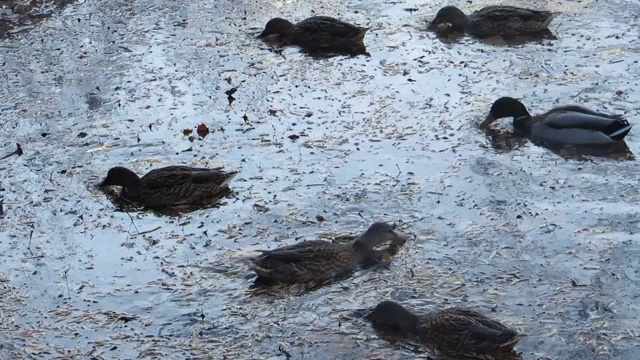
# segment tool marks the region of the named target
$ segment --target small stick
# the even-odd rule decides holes
[[[34,255],[30,247],[31,245],[33,234],[33,230],[31,230],[29,239],[28,248],[28,249],[32,256],[34,256]]]
[[[0,160],[5,159],[14,155],[20,156],[23,155],[23,151],[20,144],[18,142],[17,145],[17,149],[13,152],[8,154],[1,158],[0,159]]]
[[[70,292],[68,281],[68,274],[69,268],[68,268],[63,271],[63,277],[65,280],[67,288],[68,294],[68,298],[71,299]]]

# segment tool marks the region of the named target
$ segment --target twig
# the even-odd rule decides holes
[[[131,235],[130,231],[131,227],[132,224],[134,228],[135,228],[139,235],[140,233],[137,227],[134,222],[133,217],[128,213],[130,212],[126,211],[124,212],[130,217],[131,223],[130,228],[129,226],[127,239],[128,241],[129,235]]]
[[[69,268],[68,268],[63,271],[63,277],[65,280],[67,288],[68,293],[68,297],[69,299],[71,298],[70,294],[70,290],[68,282],[68,274]]]
[[[155,231],[161,228],[161,226],[157,226],[156,228],[142,232],[139,232],[139,230],[137,235],[142,235],[150,233]]]
[[[33,234],[33,230],[31,230],[29,239],[28,248],[28,249],[32,256],[34,256],[34,255],[30,247],[31,245]]]
[[[204,313],[203,308],[200,308],[201,312],[200,317],[202,322],[202,326],[201,335],[203,335],[205,330],[205,317],[206,317]]]
[[[5,159],[14,155],[20,156],[23,155],[23,151],[20,144],[18,142],[17,145],[17,149],[13,152],[8,154],[1,158],[0,159],[0,160]]]
[[[401,169],[400,169],[398,164],[396,164],[397,170],[398,168],[398,173],[395,178],[397,179],[401,174],[402,173]]]

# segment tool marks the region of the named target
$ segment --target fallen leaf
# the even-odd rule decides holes
[[[190,129],[184,129],[183,131],[183,135],[186,136],[187,136],[191,135],[193,131]]]
[[[293,135],[289,135],[288,138],[293,141],[295,141],[299,139],[300,137],[300,136],[296,134],[291,134]]]
[[[197,133],[200,137],[204,138],[205,137],[209,134],[209,130],[207,126],[204,124],[199,124],[197,128]]]
[[[316,219],[318,222],[322,222],[326,220],[325,219],[322,215],[316,215]]]

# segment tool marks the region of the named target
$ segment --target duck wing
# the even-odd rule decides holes
[[[618,115],[605,115],[593,112],[586,109],[581,109],[589,112],[565,111],[561,111],[555,110],[543,116],[542,120],[533,126],[531,136],[543,140],[575,145],[604,144],[609,144],[623,139],[631,129],[632,125],[626,120]]]
[[[210,184],[215,185],[220,188],[228,186],[228,184],[238,173],[237,171],[227,172],[223,171],[219,169],[195,169],[198,171],[193,171],[191,178],[191,183],[201,185]]]
[[[605,118],[616,119],[620,119],[625,117],[620,114],[608,114],[596,112],[587,108],[581,106],[573,105],[569,105],[567,106],[561,106],[553,109],[548,113],[561,112],[574,112],[579,113],[596,116]]]
[[[519,340],[524,336],[511,329],[497,330],[490,328],[480,324],[475,324],[470,326],[467,336],[467,341],[476,347],[478,352],[491,352],[495,351],[502,352],[511,352]]]
[[[141,187],[151,190],[157,190],[165,188],[172,188],[190,183],[193,172],[191,167],[185,166],[169,166],[167,167],[155,169],[150,171],[141,178]]]
[[[425,320],[419,325],[419,329],[426,344],[437,352],[454,357],[462,355],[473,358],[482,357],[482,355],[490,355],[511,353],[516,343],[524,336],[498,322],[473,311],[465,309],[454,308],[443,311],[434,315],[427,315]]]
[[[482,17],[488,20],[494,21],[511,19],[515,18],[519,18],[524,21],[535,21],[553,15],[550,12],[505,5],[494,5],[485,7],[477,11],[472,14],[473,17]]]
[[[287,263],[297,263],[311,260],[330,259],[337,253],[337,249],[336,245],[326,241],[318,240],[314,240],[310,241],[306,241],[296,244],[282,247],[272,250],[259,250],[263,253],[258,258],[258,260],[264,260],[277,261]]]
[[[369,29],[356,26],[331,17],[323,16],[315,16],[304,20],[296,24],[296,29],[299,33],[312,34],[323,33],[335,38],[350,39],[356,40],[356,39],[364,37],[364,33]]]

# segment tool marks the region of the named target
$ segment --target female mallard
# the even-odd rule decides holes
[[[368,29],[360,27],[326,16],[315,16],[294,24],[282,18],[275,18],[268,21],[264,30],[257,38],[265,38],[272,35],[277,35],[285,44],[298,46],[310,53],[345,53],[351,55],[367,54],[363,41],[365,35]]]
[[[416,315],[399,304],[391,301],[382,301],[372,312],[365,316],[376,328],[388,330],[398,331],[405,335],[417,337],[434,355],[458,359],[515,359],[519,358],[514,348],[518,341],[525,336],[500,323],[472,310],[461,308],[451,308],[436,312],[420,315]]]
[[[228,184],[239,172],[224,172],[219,168],[209,169],[184,166],[169,166],[150,171],[141,178],[132,171],[123,167],[115,167],[110,169],[106,177],[100,186],[123,186],[120,195],[123,199],[140,205],[149,206],[194,205],[205,203],[214,196],[228,189]]]
[[[530,139],[548,145],[577,145],[581,146],[598,145],[611,145],[623,140],[633,126],[620,115],[611,115],[595,112],[579,106],[567,106],[557,107],[541,115],[531,116],[524,105],[518,100],[508,97],[502,97],[494,102],[488,116],[480,125],[481,129],[485,128],[497,119],[507,117],[513,117],[513,126],[517,133]]]
[[[548,31],[548,27],[555,14],[548,11],[541,11],[511,6],[495,5],[497,6],[487,6],[467,16],[459,9],[453,6],[448,6],[441,9],[437,14],[435,18],[429,25],[429,29],[436,29],[442,24],[449,24],[454,31],[461,33],[468,33],[474,36],[482,38],[498,35],[505,37],[538,33],[544,31]]]
[[[257,274],[259,280],[266,281],[270,283],[285,283],[290,284],[315,282],[321,284],[349,274],[360,266],[378,262],[385,254],[394,255],[398,246],[404,244],[405,238],[395,232],[389,223],[374,223],[365,232],[351,243],[339,244],[320,240],[308,241],[267,251],[263,250],[261,255],[251,260],[251,267]],[[388,250],[374,250],[375,247],[387,242],[391,242]]]

